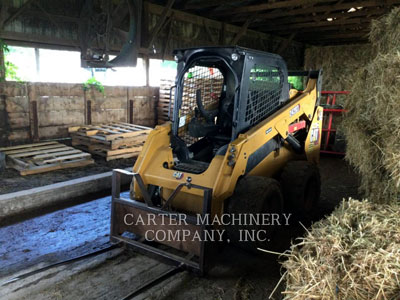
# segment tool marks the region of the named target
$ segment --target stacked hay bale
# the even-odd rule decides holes
[[[390,205],[373,203],[349,199],[349,201],[345,201],[327,218],[314,224],[308,233],[299,244],[293,246],[288,258],[283,264],[287,271],[285,277],[287,285],[284,293],[286,299],[296,300],[317,299],[342,299],[365,300],[378,299],[397,300],[400,296],[400,205],[394,204]]]
[[[305,52],[305,57],[304,66],[305,70],[316,69],[322,68],[324,72],[323,79],[323,89],[325,90],[336,91],[351,90],[355,74],[358,69],[364,66],[370,61],[374,54],[374,50],[368,45],[341,45],[339,46],[323,46],[325,47],[314,46],[307,48]]]
[[[370,39],[375,55],[373,59],[354,75],[351,89],[352,93],[345,103],[348,112],[345,116],[342,126],[347,138],[347,159],[361,174],[361,187],[370,201],[358,201],[350,199],[344,202],[327,218],[314,224],[300,243],[293,245],[282,266],[287,269],[284,276],[286,280],[285,299],[299,300],[312,299],[349,299],[360,300],[379,299],[396,300],[400,298],[400,120],[400,8],[395,8],[391,13],[379,20],[373,22],[370,35]]]
[[[371,44],[377,53],[376,57],[363,68],[358,71],[354,79],[351,90],[351,94],[347,99],[345,106],[348,111],[343,121],[342,128],[347,138],[347,150],[346,159],[361,173],[361,188],[372,201],[387,202],[397,201],[400,194],[400,68],[400,8],[396,8],[385,17],[373,22],[370,35]]]

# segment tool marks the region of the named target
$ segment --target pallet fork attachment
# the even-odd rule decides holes
[[[208,244],[207,244],[205,236],[207,225],[202,222],[199,223],[196,216],[179,213],[179,214],[164,209],[165,205],[161,207],[154,205],[141,177],[138,173],[134,173],[118,169],[114,169],[112,177],[111,227],[110,230],[110,239],[112,243],[116,243],[121,242],[147,254],[152,254],[161,257],[178,266],[181,265],[202,275],[206,272],[206,264],[205,257]],[[121,188],[121,176],[128,176],[133,177],[139,187],[145,202],[124,198],[120,196]],[[189,189],[199,189],[204,191],[202,218],[210,213],[211,207],[212,189],[192,184],[188,182],[183,184],[178,185],[167,202],[172,201],[175,196],[179,193],[183,186]],[[185,254],[183,256],[150,244],[146,238],[153,242],[156,242],[179,250]],[[178,240],[160,239],[156,233],[159,230],[169,233],[176,237],[181,237]],[[133,233],[135,238],[128,237],[123,235],[126,232]],[[182,232],[186,232],[186,238],[182,241]]]

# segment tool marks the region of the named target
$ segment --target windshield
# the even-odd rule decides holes
[[[188,128],[189,121],[195,116],[199,119],[205,119],[202,115],[198,113],[198,109],[196,100],[198,95],[200,94],[201,103],[204,109],[208,111],[218,109],[220,99],[223,91],[224,77],[221,71],[216,67],[212,67],[197,65],[195,65],[188,69],[183,78],[183,84],[182,101],[178,116],[179,116],[179,124],[178,135],[187,145],[191,145],[199,139],[199,137],[194,137],[189,135]]]

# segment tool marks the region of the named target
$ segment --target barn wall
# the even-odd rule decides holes
[[[319,47],[314,46],[310,47],[305,50],[305,60],[304,64],[305,70],[323,68],[323,89],[336,91],[347,90],[352,90],[352,82],[355,76],[357,76],[357,70],[361,67],[365,66],[374,56],[374,53],[370,44],[363,44],[361,45],[329,46]]]
[[[68,137],[67,127],[88,124],[94,124],[116,122],[132,122],[139,125],[154,126],[156,118],[155,108],[158,101],[158,89],[150,87],[105,87],[104,94],[92,89],[84,91],[81,84],[34,83],[2,82],[0,86],[0,146],[9,145],[31,141]]]

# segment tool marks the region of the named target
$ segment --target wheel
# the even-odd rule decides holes
[[[285,210],[293,213],[296,219],[308,219],[313,218],[317,210],[320,197],[321,187],[321,183],[319,170],[317,166],[306,161],[289,161],[282,170],[280,182],[281,183],[285,204]]]
[[[231,225],[226,226],[226,230],[229,242],[231,242],[235,245],[250,251],[257,251],[257,247],[262,247],[269,246],[279,224],[263,225],[261,219],[257,222],[250,224],[249,219],[253,217],[257,218],[257,214],[278,214],[280,219],[283,209],[283,198],[279,182],[275,179],[256,176],[249,176],[243,178],[238,182],[233,195],[229,200],[227,207],[227,213],[231,215]],[[240,216],[241,223],[235,221],[233,216]],[[250,239],[252,236],[256,238],[255,240]]]

